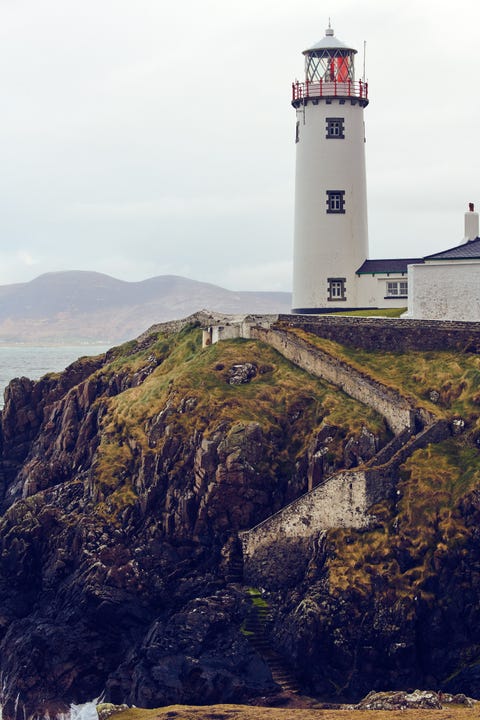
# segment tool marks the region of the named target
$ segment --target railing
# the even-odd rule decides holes
[[[327,81],[321,80],[317,82],[311,82],[307,81],[303,83],[297,81],[292,84],[292,102],[297,102],[305,99],[327,97],[357,97],[363,99],[368,100],[368,83],[361,80],[357,81]]]

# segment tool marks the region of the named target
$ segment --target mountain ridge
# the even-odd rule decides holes
[[[45,273],[28,282],[0,286],[0,342],[25,342],[50,343],[91,342],[118,343],[138,335],[151,325],[172,320],[189,315],[203,308],[230,313],[278,313],[291,311],[291,293],[268,291],[234,291],[212,284],[175,275],[159,275],[139,281],[124,281],[100,272],[71,270]]]

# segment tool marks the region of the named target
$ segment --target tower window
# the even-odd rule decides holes
[[[342,190],[326,190],[327,197],[326,206],[327,204],[326,212],[330,214],[334,214],[345,213],[344,207],[345,203],[344,197],[346,192]]]
[[[298,121],[297,120],[296,125],[295,142],[298,143],[300,139],[300,122]]]
[[[345,289],[346,278],[327,278],[328,286],[328,294],[327,301],[346,301],[346,287]]]
[[[326,118],[326,139],[344,139],[344,118]]]

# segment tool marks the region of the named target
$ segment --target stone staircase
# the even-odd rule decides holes
[[[411,404],[411,399],[321,349],[307,339],[290,332],[279,324],[251,322],[246,333],[244,326],[238,329],[237,337],[250,337],[267,343],[286,358],[313,375],[324,379],[342,389],[347,394],[382,414],[394,435],[393,439],[364,465],[335,473],[327,477],[310,491],[251,529],[240,533],[240,548],[232,546],[225,568],[225,581],[241,585],[249,582],[254,585],[263,584],[270,571],[275,575],[284,553],[291,553],[291,541],[313,541],[331,527],[367,528],[374,518],[369,515],[369,508],[394,493],[399,467],[415,450],[440,441],[452,434],[448,421],[439,418],[424,408]],[[243,590],[250,596],[251,604],[243,629],[251,644],[269,667],[274,681],[284,691],[292,693],[301,692],[292,669],[285,660],[271,645],[268,627],[271,620],[270,608],[258,591],[248,590],[244,585]]]
[[[243,570],[244,566],[243,559],[242,555],[237,555],[229,559],[228,567],[225,573],[225,581],[228,583],[243,584]]]
[[[243,631],[251,644],[257,652],[264,660],[271,672],[273,681],[285,692],[300,694],[300,688],[295,678],[292,670],[280,654],[274,650],[269,639],[268,626],[271,620],[270,609],[268,604],[262,597],[259,591],[249,588],[248,592],[251,602],[251,606],[245,621]]]

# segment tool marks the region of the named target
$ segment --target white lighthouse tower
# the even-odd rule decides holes
[[[336,38],[333,30],[329,27],[324,38],[305,52],[305,81],[292,84],[292,103],[296,110],[296,167],[293,312],[302,313],[326,312],[358,307],[356,271],[368,256],[367,205],[366,194],[364,108],[368,103],[368,88],[364,80],[355,80],[354,57],[357,51]]]

